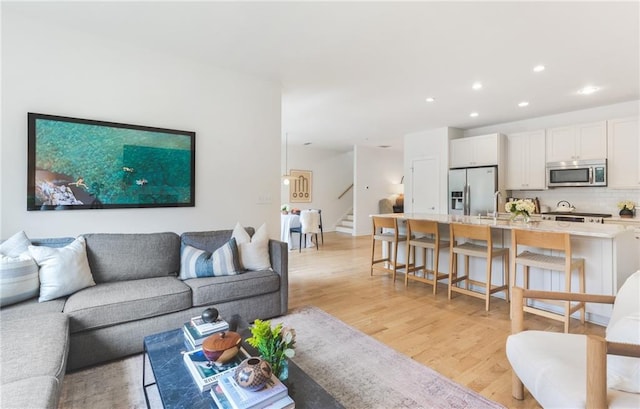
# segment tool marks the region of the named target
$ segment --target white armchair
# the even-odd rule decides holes
[[[615,297],[611,296],[526,290],[518,287],[513,288],[512,299],[512,334],[507,338],[506,353],[513,370],[512,394],[515,399],[524,399],[524,385],[538,403],[545,408],[640,408],[640,270],[628,278]],[[606,339],[590,335],[558,333],[539,331],[524,331],[524,301],[528,298],[605,303],[614,303],[612,315],[606,330]]]

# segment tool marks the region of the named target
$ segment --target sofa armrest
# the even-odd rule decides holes
[[[281,314],[284,315],[288,312],[288,247],[287,243],[272,239],[269,239],[269,250],[271,265],[273,270],[280,275],[280,286],[281,308]]]
[[[512,321],[512,333],[514,334],[524,330],[524,312],[523,308],[525,304],[524,300],[530,298],[549,300],[574,301],[613,304],[615,300],[615,296],[580,293],[556,292],[548,291],[530,290],[517,287],[512,287],[511,309]]]

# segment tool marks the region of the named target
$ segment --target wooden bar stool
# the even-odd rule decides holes
[[[455,223],[450,223],[450,256],[449,277],[448,296],[450,300],[453,291],[485,300],[485,310],[489,311],[491,295],[497,292],[504,291],[506,301],[509,302],[509,275],[508,270],[509,262],[509,248],[494,248],[492,243],[491,230],[488,225],[471,225]],[[486,279],[484,283],[470,278],[469,265],[469,257],[486,258]],[[504,285],[497,286],[492,284],[492,260],[496,257],[502,257]],[[457,255],[464,255],[465,272],[463,276],[458,276]],[[484,293],[472,290],[469,285],[484,286]],[[464,289],[455,285],[462,281],[466,282]],[[474,244],[467,240],[482,241],[486,244]],[[458,244],[461,239],[465,239],[464,243]]]
[[[394,281],[395,281],[398,269],[406,268],[406,264],[397,264],[398,247],[398,243],[402,241],[406,241],[406,235],[400,235],[398,227],[398,219],[394,217],[372,216],[373,225],[372,244],[371,269],[371,276],[376,269],[387,273],[391,273]],[[379,240],[382,243],[386,243],[387,249],[387,257],[382,256],[380,259],[375,259],[376,244]]]
[[[571,292],[571,285],[572,273],[574,269],[578,269],[579,293],[585,293],[585,260],[581,258],[572,258],[570,235],[566,233],[543,232],[516,229],[512,231],[511,260],[511,285],[515,286],[517,270],[518,265],[523,266],[524,281],[523,288],[529,289],[529,279],[530,267],[564,272],[564,292]],[[524,306],[524,311],[564,322],[564,332],[568,333],[571,314],[579,310],[581,323],[585,323],[585,302],[573,303],[567,301],[560,304],[564,307],[564,314],[554,313],[530,306]],[[561,256],[546,255],[526,250],[518,254],[518,246],[526,246],[549,250],[561,251],[565,254]]]
[[[433,294],[437,294],[437,281],[448,278],[448,273],[440,273],[439,268],[439,253],[441,248],[448,249],[449,245],[449,241],[443,241],[440,236],[437,222],[425,220],[407,219],[407,238],[406,261],[407,265],[405,277],[405,286],[408,285],[409,280],[419,281],[433,285]],[[431,270],[427,266],[427,250],[429,249],[432,256]],[[417,257],[418,248],[422,250],[422,264],[418,266]],[[412,250],[413,248],[413,263],[410,262]],[[416,275],[418,271],[422,271],[422,276]]]

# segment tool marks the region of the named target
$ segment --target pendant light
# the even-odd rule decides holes
[[[288,167],[288,133],[285,133],[285,172],[282,177],[283,184],[285,185],[289,185],[290,183],[291,175],[289,174]]]

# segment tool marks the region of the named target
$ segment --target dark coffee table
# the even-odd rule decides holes
[[[216,409],[217,406],[211,397],[209,391],[200,392],[184,363],[182,353],[191,349],[185,341],[182,329],[178,329],[144,337],[143,388],[147,407],[149,407],[147,388],[157,387],[164,409],[180,408],[203,409]],[[289,394],[296,403],[296,409],[327,409],[344,407],[294,363],[290,359],[289,364],[289,378],[285,383],[289,390]],[[241,324],[239,329],[237,323],[242,320],[230,320],[230,327],[243,335],[243,340],[250,336],[249,330]],[[153,380],[149,382],[145,364],[148,359],[153,373]],[[254,349],[243,341],[243,347],[251,354],[255,353]]]

